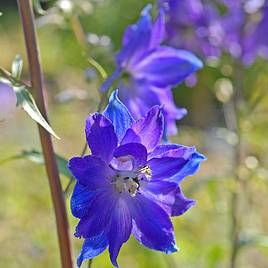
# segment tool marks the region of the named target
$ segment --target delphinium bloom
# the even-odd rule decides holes
[[[219,13],[214,3],[200,0],[159,0],[159,4],[164,7],[167,13],[167,41],[169,45],[186,49],[193,51],[204,59],[213,58],[219,58],[221,54],[221,50],[220,46],[222,42],[222,29],[219,18]]]
[[[74,157],[69,162],[69,168],[77,181],[71,199],[71,206],[72,214],[80,220],[76,228],[75,236],[85,238],[81,252],[77,260],[78,267],[82,264],[83,260],[93,258],[100,254],[108,247],[112,264],[118,268],[117,257],[121,247],[129,238],[131,234],[142,244],[150,249],[162,251],[168,254],[177,251],[173,227],[170,217],[181,215],[194,205],[195,201],[185,197],[180,187],[180,182],[187,176],[194,174],[205,157],[197,152],[195,148],[176,144],[159,144],[161,140],[164,126],[162,108],[158,106],[152,107],[144,117],[135,121],[124,104],[117,98],[117,92],[113,92],[103,114],[95,113],[87,117],[85,131],[88,144],[92,154],[82,157]]]
[[[122,47],[116,57],[116,62],[117,68],[113,75],[107,79],[101,89],[103,91],[110,87],[113,81],[121,77],[119,84],[119,96],[131,112],[135,119],[145,115],[145,112],[154,105],[163,105],[163,112],[165,117],[168,134],[176,134],[175,120],[181,119],[186,113],[185,109],[176,107],[174,103],[171,88],[184,81],[186,77],[203,67],[202,63],[195,55],[188,51],[184,50],[175,49],[169,46],[161,45],[165,38],[166,33],[165,28],[165,16],[164,12],[161,8],[157,17],[153,22],[150,14],[152,6],[148,4],[143,10],[139,19],[136,24],[127,27],[122,40]]]
[[[8,85],[2,82],[0,82],[0,123],[8,119],[14,112],[16,108],[16,104],[17,100],[16,95],[13,89]]]
[[[192,50],[202,57],[203,59],[220,58],[222,52],[226,52],[234,58],[239,59],[246,65],[252,64],[258,56],[268,58],[268,39],[267,35],[268,7],[268,1],[252,1],[232,0],[214,1],[190,0],[159,0],[160,4],[166,6],[167,16],[167,36],[168,44],[174,46]]]

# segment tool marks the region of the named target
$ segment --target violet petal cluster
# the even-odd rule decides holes
[[[268,1],[244,1],[240,0],[234,1],[230,0],[216,1],[190,0],[159,0],[160,6],[164,6],[168,16],[167,23],[167,36],[168,44],[177,47],[188,49],[193,51],[205,59],[214,58],[220,58],[223,52],[229,53],[233,58],[240,59],[244,64],[248,65],[253,64],[257,57],[268,58],[268,38],[267,34],[268,8]]]
[[[176,107],[174,103],[171,91],[172,87],[184,81],[186,77],[203,67],[202,62],[192,53],[185,50],[175,49],[169,46],[161,45],[166,36],[165,21],[165,14],[163,9],[160,9],[157,18],[153,21],[150,13],[152,6],[148,4],[143,10],[139,19],[136,24],[128,26],[123,36],[122,47],[116,57],[117,70],[106,80],[101,89],[103,91],[107,90],[111,85],[114,80],[120,78],[119,87],[119,96],[131,112],[135,119],[145,115],[149,108],[155,105],[163,105],[163,111],[167,126],[168,134],[176,134],[175,120],[179,120],[187,113],[186,109]]]
[[[176,144],[160,144],[164,127],[162,108],[158,106],[152,107],[144,117],[135,121],[125,105],[118,98],[116,90],[111,96],[108,105],[103,114],[95,113],[87,118],[85,131],[88,144],[92,154],[82,157],[74,157],[69,162],[69,169],[77,180],[71,200],[71,206],[72,214],[80,220],[76,228],[75,236],[85,239],[81,252],[76,262],[80,266],[84,260],[96,257],[108,247],[112,264],[118,268],[117,257],[121,247],[129,238],[131,234],[142,244],[148,248],[161,251],[168,254],[177,251],[173,227],[170,217],[181,215],[194,205],[195,201],[185,197],[180,187],[180,182],[187,176],[194,174],[205,157],[194,148]]]

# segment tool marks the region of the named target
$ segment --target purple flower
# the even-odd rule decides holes
[[[167,22],[167,40],[170,45],[190,50],[205,58],[212,57],[218,58],[221,54],[221,50],[219,47],[222,41],[222,29],[218,19],[219,15],[218,11],[212,3],[203,4],[202,0],[160,0],[160,5],[165,4],[168,17]]]
[[[169,217],[181,215],[195,204],[194,200],[186,198],[180,188],[179,184],[185,177],[194,174],[205,157],[197,152],[195,148],[174,144],[160,145],[164,127],[163,122],[162,108],[158,106],[152,107],[146,115],[139,120],[135,121],[124,104],[117,98],[117,92],[113,92],[110,98],[109,103],[103,114],[97,113],[89,116],[86,121],[86,138],[92,154],[82,157],[74,157],[69,162],[69,168],[77,181],[71,200],[71,206],[72,214],[80,220],[76,228],[75,236],[85,238],[81,252],[77,260],[78,267],[82,264],[83,260],[94,258],[109,247],[110,259],[114,266],[118,267],[117,258],[121,247],[129,238],[131,234],[142,244],[148,248],[161,251],[168,254],[177,251],[172,223]]]
[[[168,17],[167,24],[167,36],[168,44],[174,46],[192,50],[203,58],[208,59],[212,57],[220,58],[222,52],[226,52],[234,58],[241,60],[244,64],[249,65],[253,63],[258,56],[268,59],[268,39],[267,34],[268,8],[268,1],[255,1],[229,0],[209,2],[200,0],[159,0],[160,5],[165,5]],[[225,8],[220,10],[219,6]]]
[[[8,119],[14,112],[16,108],[16,104],[17,100],[16,95],[13,89],[8,85],[2,82],[0,82],[0,123]]]
[[[154,105],[163,105],[164,114],[166,119],[169,134],[173,134],[174,130],[175,120],[181,119],[186,113],[185,109],[176,108],[172,98],[171,88],[176,85],[184,81],[186,77],[195,72],[203,66],[202,62],[193,54],[189,51],[176,49],[168,46],[160,45],[166,36],[164,10],[160,9],[159,13],[155,21],[152,20],[150,13],[152,6],[148,4],[141,13],[141,17],[136,24],[128,26],[123,37],[122,48],[116,56],[117,69],[105,82],[101,89],[103,91],[110,87],[113,81],[126,73],[129,79],[121,79],[119,87],[119,94],[121,98],[136,119],[145,115],[144,111],[146,111]],[[164,100],[161,99],[164,94]]]

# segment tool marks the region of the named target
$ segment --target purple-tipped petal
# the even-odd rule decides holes
[[[110,228],[108,235],[109,243],[109,249],[110,257],[112,264],[116,267],[118,267],[117,258],[118,255],[123,243],[125,243],[129,238],[131,233],[132,227],[132,218],[127,204],[126,201],[121,198],[120,198],[117,203],[116,207],[113,213]]]
[[[78,183],[76,183],[76,184],[73,191],[71,199],[71,210],[73,215],[78,218],[81,218],[87,215],[88,215],[88,210],[90,206],[91,202],[94,198],[96,194],[96,192],[94,191],[90,191],[86,188],[88,187],[83,186]]]
[[[119,142],[121,141],[126,132],[131,126],[134,122],[133,118],[124,104],[119,100],[118,95],[118,90],[114,91],[113,91],[110,97],[108,105],[103,113],[103,115],[110,119],[114,127]]]
[[[128,143],[118,147],[114,152],[114,157],[123,159],[124,158],[130,158],[132,162],[133,169],[144,166],[146,164],[147,158],[147,152],[146,147],[139,143]]]
[[[142,190],[142,194],[147,198],[158,204],[161,208],[162,207],[169,216],[177,216],[181,215],[187,211],[191,207],[196,203],[195,200],[189,199],[184,196],[180,188],[176,183],[165,181],[152,181]]]
[[[112,170],[108,167],[106,163],[99,158],[95,156],[89,155],[91,156],[79,157],[75,157],[69,160],[68,167],[75,178],[77,179],[78,183],[87,188],[87,190],[92,191],[105,187],[109,184],[109,179],[108,179],[111,174]]]
[[[174,234],[173,226],[166,212],[162,208],[152,201],[148,199],[141,194],[135,197],[134,201],[130,203],[133,220],[133,233],[136,239],[145,246],[151,249],[162,251],[166,253],[172,253],[177,251],[175,239]]]
[[[91,259],[98,256],[99,255],[107,248],[108,244],[107,236],[106,236],[105,232],[102,232],[102,233],[96,236],[86,239],[85,240],[82,247],[80,254],[77,259],[77,266],[79,267],[81,266],[83,261],[89,259]]]
[[[108,163],[111,160],[114,149],[117,147],[118,140],[113,126],[110,120],[104,116],[98,113],[89,116],[86,121],[86,135],[87,141],[93,155],[100,157],[104,161]]]
[[[123,144],[134,142],[138,142],[139,138],[141,142],[145,147],[146,147],[148,152],[151,152],[157,145],[161,140],[163,132],[163,117],[162,110],[159,106],[155,106],[150,109],[150,110],[145,117],[139,120],[135,123],[132,126],[126,133],[125,137],[123,138],[122,143]]]
[[[145,79],[151,84],[155,86],[160,88],[168,86],[176,85],[180,83],[189,75],[195,72],[204,66],[202,63],[195,55],[188,51],[175,49],[170,47],[163,46],[154,50],[134,67],[131,72],[133,76],[137,79]]]
[[[196,204],[196,201],[192,199],[189,199],[186,197],[185,196],[179,187],[178,188],[178,189],[175,196],[175,202],[172,207],[172,212],[171,216],[179,216],[183,214],[188,210],[194,205]]]

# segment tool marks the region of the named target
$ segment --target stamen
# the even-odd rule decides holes
[[[146,185],[147,183],[151,178],[152,174],[150,167],[147,165],[136,171],[123,170],[119,170],[113,169],[116,173],[116,175],[112,178],[111,182],[119,193],[127,192],[129,193],[131,197],[135,197],[138,192],[139,194],[139,191],[140,187]]]

